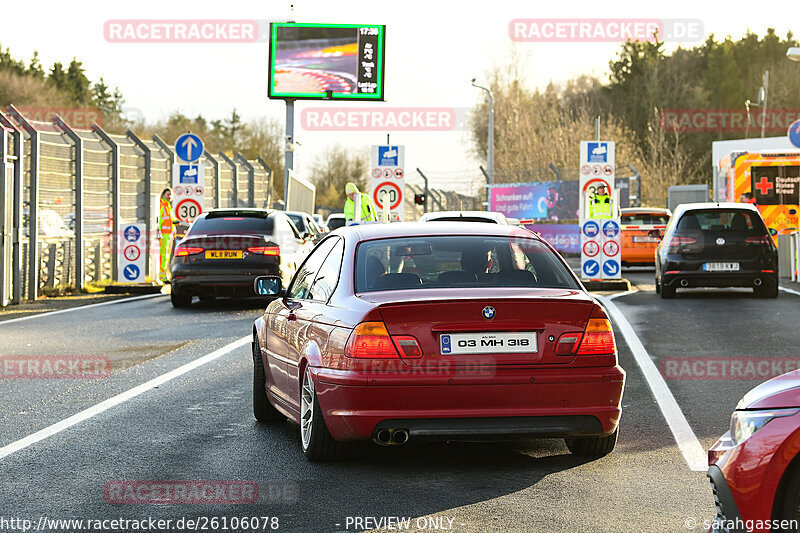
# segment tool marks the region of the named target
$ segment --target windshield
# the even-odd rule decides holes
[[[458,287],[533,287],[578,289],[577,284],[571,274],[555,253],[538,240],[530,238],[483,236],[435,236],[431,237],[398,238],[369,241],[359,244],[356,255],[356,293],[383,290]]]
[[[191,227],[189,231],[189,235],[205,234],[209,235],[214,234],[248,234],[271,235],[273,232],[274,223],[272,218],[266,215],[264,216],[225,216],[203,217],[197,219]]]

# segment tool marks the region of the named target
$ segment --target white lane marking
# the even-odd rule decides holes
[[[800,296],[800,292],[796,291],[796,290],[785,288],[781,286],[779,286],[779,289],[785,291],[785,292]]]
[[[632,289],[627,291],[619,293],[617,293],[604,297],[608,300],[612,300],[623,296],[634,294],[640,291],[637,290],[639,289]]]
[[[695,435],[673,395],[662,376],[630,324],[614,303],[608,298],[599,296],[622,334],[643,374],[658,404],[689,467],[693,471],[706,471],[708,467],[706,452]]]
[[[22,317],[5,320],[0,320],[0,326],[8,324],[46,316],[50,316],[63,313],[97,307],[108,305],[123,303],[144,299],[162,296],[167,296],[163,294],[160,293],[156,294],[152,294],[114,300],[110,301],[79,306],[60,310],[34,314]]]
[[[252,336],[248,335],[184,365],[95,405],[50,426],[12,443],[0,448],[0,460],[14,453],[57,434],[73,426],[91,418],[127,401],[147,391],[172,380],[212,361],[252,341]]]

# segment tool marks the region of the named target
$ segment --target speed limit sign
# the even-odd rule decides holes
[[[199,202],[192,198],[184,198],[177,203],[175,209],[176,218],[181,222],[190,223],[202,213],[202,208]]]
[[[384,202],[388,202],[390,211],[395,209],[402,203],[402,193],[400,187],[398,187],[396,183],[387,181],[380,184],[376,187],[373,193],[373,200],[376,207],[380,210],[382,210]]]

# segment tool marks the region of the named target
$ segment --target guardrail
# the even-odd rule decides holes
[[[115,236],[126,223],[144,223],[147,235],[145,274],[152,280],[157,276],[158,246],[154,236],[159,194],[171,184],[172,163],[175,157],[167,143],[154,135],[152,139],[141,139],[130,130],[123,134],[111,134],[95,123],[88,131],[72,128],[56,115],[51,123],[29,120],[12,105],[7,112],[0,111],[0,306],[36,299],[43,290],[81,290],[88,284],[112,279],[116,274],[118,240]],[[240,154],[230,159],[224,154],[215,157],[206,151],[200,162],[206,167],[206,207],[267,207],[271,202],[270,172],[261,158],[249,161]]]

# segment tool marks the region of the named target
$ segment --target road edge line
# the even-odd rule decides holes
[[[5,320],[0,320],[0,326],[7,324],[46,316],[50,316],[67,312],[91,308],[102,306],[122,303],[134,301],[148,298],[152,298],[167,295],[160,293],[156,294],[151,294],[102,302],[63,309],[55,311],[51,311]]]
[[[621,332],[637,363],[657,403],[690,470],[701,472],[707,471],[707,454],[694,433],[673,395],[662,376],[630,324],[613,301],[605,297],[597,296],[603,303]]]
[[[48,438],[125,402],[210,362],[250,342],[252,338],[249,334],[210,353],[139,385],[73,415],[63,420],[5,446],[0,448],[0,461],[12,454]]]
[[[796,290],[783,287],[779,285],[779,289],[788,293],[800,296],[800,292],[796,291]]]

